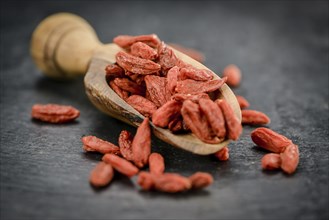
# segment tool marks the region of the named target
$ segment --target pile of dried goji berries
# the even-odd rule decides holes
[[[176,173],[166,173],[164,159],[159,153],[151,152],[151,132],[149,124],[149,119],[145,118],[141,125],[138,128],[134,137],[128,131],[124,130],[120,133],[118,140],[118,146],[93,136],[86,136],[82,138],[83,148],[86,151],[98,152],[104,154],[102,158],[102,162],[98,163],[96,167],[92,171],[90,177],[90,183],[96,187],[102,187],[107,185],[111,182],[114,175],[114,170],[130,178],[138,174],[137,182],[143,190],[149,190],[154,189],[160,191],[172,193],[186,191],[190,189],[200,189],[209,185],[214,181],[210,174],[202,172],[197,172],[189,177],[185,177]],[[145,166],[149,166],[149,172],[138,170],[144,168]]]
[[[105,69],[106,71],[106,78],[111,88],[123,99],[143,115],[150,118],[155,126],[166,128],[175,133],[187,132],[191,132],[198,138],[206,143],[214,144],[222,142],[225,139],[237,140],[242,131],[242,127],[231,107],[224,99],[218,99],[212,100],[211,97],[218,97],[219,89],[226,82],[227,76],[220,79],[214,79],[214,73],[207,69],[200,69],[186,63],[177,57],[172,49],[158,38],[154,33],[150,35],[132,36],[122,35],[115,37],[113,41],[119,46],[125,50],[116,53],[116,63],[108,65]]]
[[[297,145],[296,145],[289,139],[284,136],[277,133],[267,128],[257,128],[251,133],[251,137],[254,143],[263,148],[269,151],[274,152],[265,155],[262,159],[261,164],[262,162],[262,168],[266,170],[273,170],[281,168],[285,173],[290,174],[294,173],[298,165],[299,161],[299,150]]]

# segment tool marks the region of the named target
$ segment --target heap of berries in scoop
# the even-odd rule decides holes
[[[214,77],[216,74],[207,69],[200,69],[186,63],[177,57],[173,49],[160,40],[155,34],[148,35],[132,36],[122,35],[115,37],[113,41],[124,50],[116,53],[116,63],[105,66],[106,78],[111,88],[123,99],[130,105],[143,115],[151,119],[154,125],[164,128],[167,128],[174,133],[184,133],[191,132],[203,142],[211,144],[217,144],[228,138],[228,139],[237,140],[243,130],[241,124],[235,115],[231,106],[227,103],[225,99],[217,99],[220,93],[221,86],[226,82],[227,78]]]

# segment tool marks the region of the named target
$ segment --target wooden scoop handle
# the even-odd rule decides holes
[[[31,43],[31,54],[36,64],[44,74],[53,78],[71,78],[77,75],[85,74],[91,59],[95,51],[105,47],[105,45],[100,42],[93,28],[82,18],[73,14],[67,13],[58,13],[48,17],[39,24],[33,33]]]

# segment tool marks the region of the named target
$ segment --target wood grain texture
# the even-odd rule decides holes
[[[30,51],[35,63],[43,73],[50,77],[58,79],[65,79],[73,77],[80,74],[85,74],[94,51],[102,45],[99,41],[93,28],[82,18],[74,14],[61,12],[51,15],[43,20],[36,28],[32,34]]]

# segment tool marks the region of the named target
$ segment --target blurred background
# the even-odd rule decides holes
[[[328,48],[328,1],[150,1],[75,1],[71,0],[45,1],[16,1],[2,0],[1,5],[1,72],[0,76],[1,112],[1,199],[0,208],[1,219],[109,219],[116,218],[145,219],[172,218],[195,219],[328,219],[328,135]],[[152,139],[153,151],[160,152],[165,157],[167,172],[177,172],[186,176],[198,170],[212,173],[216,181],[212,186],[202,191],[176,195],[169,195],[153,192],[144,192],[139,189],[134,178],[130,180],[122,176],[115,176],[116,180],[106,189],[99,191],[93,189],[88,182],[89,173],[102,156],[95,154],[87,154],[82,151],[80,138],[84,135],[94,135],[115,143],[121,130],[125,129],[134,133],[135,129],[98,111],[89,101],[84,92],[83,77],[67,82],[54,81],[44,76],[35,66],[29,52],[32,32],[45,17],[58,12],[72,12],[86,19],[94,28],[103,43],[110,43],[114,37],[121,34],[134,35],[155,33],[165,42],[178,44],[201,51],[206,57],[204,64],[219,75],[226,65],[233,63],[242,69],[242,83],[234,92],[248,99],[252,109],[263,111],[271,118],[270,128],[290,138],[299,146],[301,153],[300,164],[296,173],[292,177],[279,172],[262,172],[259,161],[267,152],[256,147],[250,139],[250,133],[255,127],[245,126],[243,134],[238,141],[230,144],[230,160],[223,163],[210,156],[198,156],[175,148],[155,138]],[[30,119],[31,106],[36,103],[53,103],[73,105],[82,112],[77,123],[58,126],[35,122]]]

